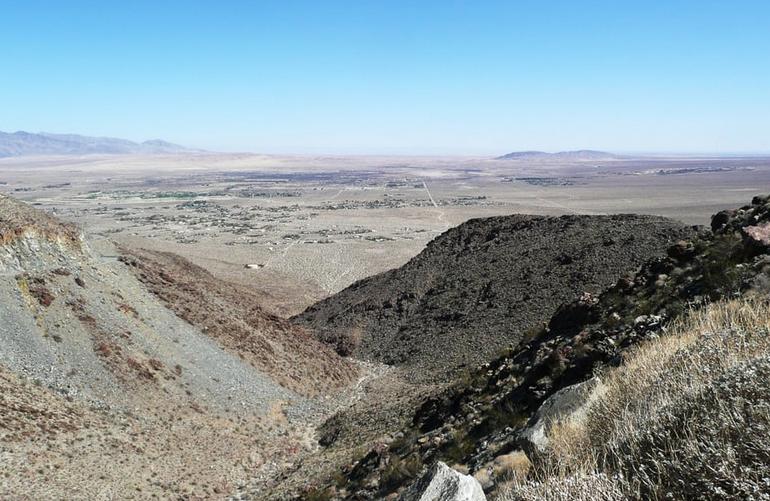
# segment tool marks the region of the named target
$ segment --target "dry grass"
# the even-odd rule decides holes
[[[586,413],[550,425],[549,452],[537,465],[529,482],[516,485],[500,499],[580,499],[579,494],[588,490],[592,499],[655,499],[762,498],[770,493],[770,332],[770,303],[765,299],[755,297],[718,303],[690,313],[669,328],[666,334],[629,352],[621,366],[604,372]]]
[[[499,456],[493,461],[493,469],[494,477],[506,481],[516,481],[525,479],[529,473],[532,465],[526,454],[520,451],[516,451],[511,453]]]

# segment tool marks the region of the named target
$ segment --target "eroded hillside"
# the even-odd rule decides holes
[[[343,359],[327,346],[308,333],[305,329],[264,311],[260,304],[261,297],[252,289],[215,278],[207,271],[174,254],[123,248],[121,261],[127,264],[142,282],[181,318],[200,329],[229,351],[239,356],[286,387],[305,395],[325,394],[349,385],[357,376],[357,370],[351,362]]]
[[[261,313],[243,289],[227,290],[195,269],[183,271],[169,256],[147,257],[147,263],[136,261],[142,253],[134,253],[131,262],[151,277],[176,277],[177,281],[151,284],[152,293],[118,257],[118,251],[109,241],[84,239],[78,229],[16,200],[0,195],[0,437],[0,498],[91,499],[102,497],[215,498],[232,491],[264,469],[276,468],[315,448],[309,437],[310,427],[338,404],[334,398],[357,379],[357,369],[286,321]],[[199,317],[167,308],[183,303],[189,308],[210,305]],[[168,266],[155,276],[153,266]],[[165,294],[166,305],[153,292]],[[209,302],[197,297],[208,292]]]

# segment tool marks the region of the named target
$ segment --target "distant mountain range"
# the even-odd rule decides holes
[[[616,155],[604,151],[588,150],[576,150],[574,151],[566,151],[551,153],[540,151],[521,151],[513,152],[497,157],[496,160],[546,160],[569,161],[603,160],[620,158]]]
[[[195,152],[203,151],[189,148],[158,139],[150,140],[139,143],[124,139],[105,137],[93,137],[70,134],[32,133],[22,131],[7,133],[0,131],[0,157],[9,157],[39,155],[77,155],[100,154],[153,154]]]

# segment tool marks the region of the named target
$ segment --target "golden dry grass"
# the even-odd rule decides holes
[[[692,497],[731,496],[748,492],[767,492],[770,488],[764,480],[768,467],[765,437],[770,419],[770,409],[765,401],[767,378],[760,377],[770,364],[770,301],[757,296],[712,304],[706,308],[692,311],[670,327],[665,334],[628,352],[622,365],[604,372],[586,412],[550,425],[548,454],[539,461],[529,482],[513,485],[500,499],[577,499],[586,491],[597,499],[642,498],[656,499],[692,493]]]

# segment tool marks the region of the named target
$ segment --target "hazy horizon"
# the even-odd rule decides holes
[[[0,82],[0,131],[41,131],[124,138],[139,142],[156,138],[211,151],[311,155],[494,156],[521,150],[558,151],[592,149],[624,154],[768,154],[767,117],[770,113],[770,69],[763,62],[770,51],[770,5],[760,1],[615,4],[611,2],[423,2],[419,3],[295,2],[276,4],[181,2],[137,2],[127,5],[33,1],[6,7],[0,23],[0,41],[7,50]]]
[[[573,150],[556,149],[552,150],[541,150],[523,147],[519,149],[481,153],[436,153],[428,152],[412,153],[367,151],[363,152],[311,151],[256,151],[232,149],[228,150],[215,150],[202,148],[195,144],[180,144],[171,142],[175,144],[194,150],[198,149],[200,153],[227,154],[244,154],[286,156],[327,156],[354,157],[358,156],[365,157],[455,157],[459,158],[466,157],[470,158],[487,157],[492,158],[516,152],[568,153],[580,151],[599,151],[621,156],[636,157],[729,157],[770,157],[770,150],[746,151],[630,151],[602,150],[595,148],[577,148]],[[89,135],[71,131],[0,130],[0,133],[23,133],[55,135],[72,135],[105,139],[127,140],[140,144],[147,141],[168,141],[164,137],[138,138],[119,137],[103,134]]]

